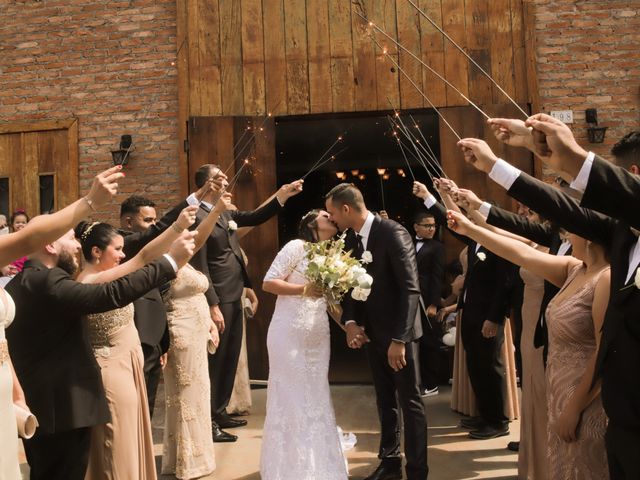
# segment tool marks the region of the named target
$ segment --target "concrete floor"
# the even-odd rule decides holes
[[[517,479],[517,455],[505,449],[507,442],[518,439],[519,421],[511,423],[511,435],[497,439],[481,441],[468,439],[467,431],[457,427],[460,416],[449,409],[451,389],[447,386],[440,388],[440,395],[425,399],[429,428],[429,456],[430,478],[440,480],[495,479]],[[378,425],[373,388],[369,386],[332,386],[332,393],[338,423],[345,432],[354,432],[358,440],[356,448],[348,452],[350,478],[354,480],[363,479],[377,467]],[[217,470],[205,479],[220,480],[260,480],[259,465],[262,433],[265,411],[266,389],[253,389],[254,406],[246,427],[231,430],[240,437],[236,443],[215,445]],[[153,421],[153,431],[156,459],[159,472],[162,449],[162,432],[164,417],[163,402],[158,401]],[[27,479],[28,465],[23,465],[23,471]],[[161,480],[169,480],[176,477],[160,476]],[[158,399],[163,398],[162,391],[158,392]]]

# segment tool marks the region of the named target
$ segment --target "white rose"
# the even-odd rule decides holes
[[[316,255],[318,256],[313,257],[311,261],[311,263],[313,263],[319,267],[324,265],[324,264],[326,260],[326,256],[320,255]]]
[[[442,341],[446,346],[455,346],[455,337],[454,335],[450,333],[447,333],[443,336]]]
[[[640,266],[636,271],[635,277],[634,280],[635,285],[639,290],[640,288]]]
[[[373,283],[373,279],[371,275],[365,273],[357,278],[358,284],[361,289],[371,289],[372,283]]]
[[[362,263],[367,264],[371,263],[373,260],[373,258],[371,252],[367,250],[368,251],[364,251],[361,258]]]
[[[367,299],[369,291],[359,287],[355,287],[352,291],[351,295],[354,300],[360,301],[364,301]]]
[[[236,222],[232,220],[231,219],[228,223],[228,227],[229,231],[233,231],[237,230],[238,226]]]
[[[477,254],[477,258],[481,261],[485,261],[486,259],[486,254],[483,252],[478,252]]]
[[[358,278],[363,275],[367,273],[366,269],[362,267],[358,266],[353,266],[351,269],[351,273],[353,278]]]

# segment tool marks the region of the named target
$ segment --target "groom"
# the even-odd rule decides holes
[[[379,454],[381,464],[366,480],[383,480],[402,479],[400,443],[399,406],[403,414],[405,437],[406,473],[409,480],[426,479],[428,474],[426,437],[427,431],[426,418],[421,398],[417,373],[418,360],[416,341],[423,335],[418,310],[420,294],[414,244],[408,232],[396,222],[375,216],[367,210],[361,191],[352,184],[342,183],[333,188],[326,196],[326,210],[341,231],[351,229],[347,238],[347,245],[357,257],[372,260],[365,267],[374,280],[371,292],[366,302],[356,302],[348,295],[343,302],[343,319],[347,334],[349,348],[360,348],[369,337],[371,341],[367,351],[375,388],[381,431]]]

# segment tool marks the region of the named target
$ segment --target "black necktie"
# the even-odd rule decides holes
[[[362,237],[360,234],[356,234],[357,244],[355,253],[356,257],[356,258],[360,259],[361,258],[363,253],[364,253],[364,247],[362,241]]]

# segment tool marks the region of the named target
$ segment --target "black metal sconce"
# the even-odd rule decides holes
[[[114,165],[127,165],[129,160],[130,152],[133,146],[132,143],[132,135],[122,135],[120,140],[119,149],[111,152]]]
[[[588,141],[591,143],[603,143],[605,136],[606,131],[608,127],[599,127],[597,117],[597,111],[594,107],[586,110],[585,120],[588,125],[587,129]]]

